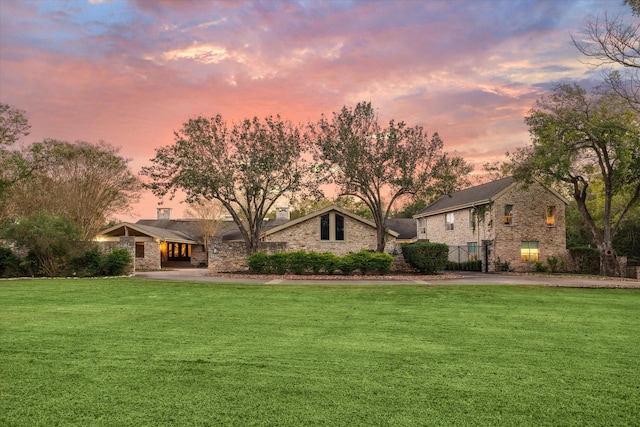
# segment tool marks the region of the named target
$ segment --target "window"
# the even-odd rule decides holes
[[[321,240],[329,240],[330,238],[330,227],[329,214],[326,214],[321,216],[320,224],[321,228]]]
[[[507,225],[513,225],[513,205],[505,205],[504,214],[504,224]]]
[[[343,241],[344,239],[344,219],[343,215],[335,214],[335,239],[338,240]]]
[[[421,235],[426,235],[426,218],[419,218],[418,221],[418,233]]]
[[[474,210],[472,207],[470,210],[469,208],[469,228],[474,229],[475,229],[475,225]]]
[[[531,262],[538,261],[539,250],[537,241],[521,241],[521,262]]]
[[[478,243],[476,242],[468,242],[468,261],[477,261],[478,259]]]
[[[546,211],[546,225],[549,226],[554,226],[555,224],[556,211],[556,207],[554,206],[547,206]]]
[[[326,241],[334,240],[337,241],[345,241],[345,221],[344,216],[337,214],[328,214],[330,213],[320,216],[320,239]]]
[[[447,213],[445,216],[445,229],[448,231],[454,230],[454,214],[452,213]]]
[[[135,247],[135,257],[138,258],[144,258],[145,256],[145,251],[144,242],[136,242]]]

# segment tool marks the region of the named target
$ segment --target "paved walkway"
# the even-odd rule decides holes
[[[269,277],[244,277],[208,276],[207,269],[177,269],[136,273],[136,277],[164,280],[233,283],[276,284],[332,284],[352,285],[363,284],[400,285],[404,284],[447,285],[533,285],[569,287],[587,287],[640,288],[640,281],[628,279],[603,278],[568,276],[534,275],[535,274],[491,273],[465,272],[456,273],[457,278],[439,278],[435,276],[397,276],[387,279],[337,279],[310,279],[302,277],[294,279],[284,278],[279,276]]]

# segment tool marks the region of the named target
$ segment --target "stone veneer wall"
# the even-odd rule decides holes
[[[136,270],[161,270],[161,262],[160,245],[154,241],[144,242],[144,257],[142,258],[139,257],[135,258],[135,266]]]
[[[362,249],[375,250],[377,245],[377,240],[376,229],[368,225],[347,216],[344,217],[345,221],[345,241],[328,240],[320,240],[320,216],[302,222],[278,232],[265,236],[265,242],[286,242],[288,251],[303,250],[314,251],[322,253],[327,252],[333,253],[339,256],[343,256],[350,252],[357,252]],[[395,248],[395,239],[389,234],[385,250],[392,253]]]
[[[212,238],[209,247],[209,254],[208,269],[210,273],[236,272],[248,270],[246,244],[242,241],[223,241],[218,238]],[[287,251],[287,243],[281,242],[260,242],[258,250],[268,253],[281,252]]]
[[[198,267],[207,265],[207,254],[204,245],[192,245],[191,254],[191,266]]]
[[[135,248],[135,237],[131,236],[124,236],[119,238],[119,241],[115,241],[97,242],[98,246],[103,253],[107,254],[116,249],[127,249],[131,256],[132,263],[126,270],[126,274],[131,274],[135,271],[136,267]]]

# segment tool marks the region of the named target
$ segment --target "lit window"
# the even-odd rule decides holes
[[[145,256],[145,251],[144,242],[136,242],[135,249],[135,257],[138,258],[144,258]]]
[[[531,262],[538,261],[539,250],[537,241],[521,241],[521,258],[522,262]]]
[[[554,226],[555,224],[556,211],[556,207],[554,206],[547,206],[546,211],[546,225],[549,226]]]
[[[504,224],[507,225],[513,225],[513,205],[505,205],[504,214]]]
[[[468,242],[468,261],[477,261],[478,257],[478,243],[476,242]]]
[[[454,214],[452,213],[447,213],[445,216],[445,228],[447,231],[454,230]]]

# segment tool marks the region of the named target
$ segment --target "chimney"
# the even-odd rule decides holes
[[[171,208],[157,208],[157,219],[166,219],[170,220],[171,218]]]
[[[290,210],[289,206],[279,206],[281,207],[276,207],[276,220],[283,220],[287,221],[290,220]]]

